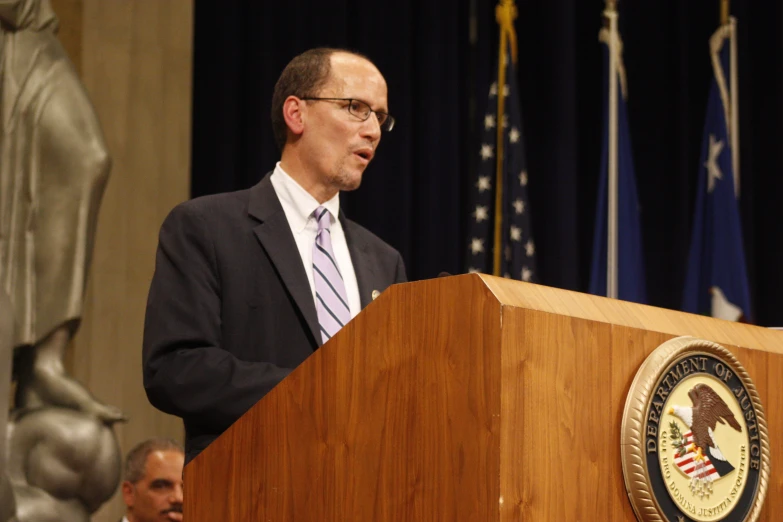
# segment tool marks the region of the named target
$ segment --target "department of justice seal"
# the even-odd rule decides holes
[[[767,491],[770,465],[769,442],[766,421],[756,388],[745,370],[731,352],[713,342],[681,336],[662,344],[646,359],[637,373],[626,400],[621,433],[621,457],[626,488],[637,519],[643,522],[715,522],[751,522],[757,520]]]

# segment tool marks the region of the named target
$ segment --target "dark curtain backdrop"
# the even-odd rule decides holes
[[[497,48],[494,0],[374,0],[293,0],[286,3],[249,1],[220,4],[196,0],[195,21],[192,196],[249,187],[272,169],[279,156],[272,139],[269,109],[274,82],[289,59],[314,45],[348,47],[370,56],[388,80],[391,113],[399,120],[393,132],[386,134],[359,191],[342,195],[345,212],[401,251],[412,280],[463,272],[467,248],[468,197],[478,154],[478,125]],[[598,38],[603,2],[595,0],[518,1],[519,72],[528,161],[530,200],[541,284],[581,291],[587,290],[600,153],[602,63]],[[679,309],[686,265],[705,110],[711,73],[708,40],[718,23],[718,0],[663,0],[655,2],[620,2],[620,21],[629,89],[629,116],[641,206],[650,305]],[[742,214],[755,323],[782,326],[783,262],[783,111],[783,4],[734,0],[731,7],[739,25]]]

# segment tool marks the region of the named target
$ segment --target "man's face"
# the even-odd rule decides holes
[[[381,138],[381,130],[376,116],[373,112],[365,122],[348,112],[348,102],[308,101],[305,112],[305,129],[302,136],[303,144],[303,162],[315,176],[315,181],[331,191],[353,190],[359,187],[364,170],[372,159]],[[376,67],[363,58],[345,53],[336,53],[331,56],[331,72],[326,84],[316,96],[327,98],[351,98],[365,102],[374,110],[388,113],[387,90],[386,82]]]
[[[184,455],[177,451],[154,451],[147,456],[144,478],[133,484],[126,481],[122,484],[123,498],[128,508],[128,518],[130,522],[161,522],[182,521],[183,486],[182,475],[184,463]]]

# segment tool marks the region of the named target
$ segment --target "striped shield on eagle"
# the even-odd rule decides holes
[[[743,431],[726,403],[709,385],[700,382],[687,393],[692,403],[691,407],[675,405],[669,408],[669,413],[684,421],[689,430],[683,434],[676,422],[670,423],[670,437],[677,452],[674,460],[679,470],[691,479],[691,489],[701,494],[710,493],[712,482],[734,470],[734,466],[725,457],[718,446],[714,434],[718,424],[726,424],[739,432]]]

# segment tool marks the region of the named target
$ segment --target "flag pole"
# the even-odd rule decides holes
[[[618,191],[618,62],[619,50],[617,0],[607,0],[604,15],[609,27],[609,76],[608,80],[609,92],[609,121],[608,130],[609,134],[608,155],[607,242],[607,297],[618,298],[618,254],[617,221]]]
[[[496,7],[496,20],[499,25],[500,31],[498,61],[497,102],[496,165],[495,202],[495,211],[493,261],[493,275],[500,276],[503,239],[502,235],[504,175],[503,171],[504,153],[505,89],[506,82],[507,50],[511,46],[511,59],[514,64],[517,60],[517,42],[513,23],[517,16],[517,9],[513,0],[501,0]]]
[[[739,197],[740,193],[740,144],[739,111],[738,66],[736,29],[737,19],[729,15],[729,0],[722,0],[721,19],[723,25],[728,25],[730,52],[730,68],[729,72],[730,78],[730,116],[729,129],[732,157],[732,164],[734,175],[734,181],[735,197]]]

